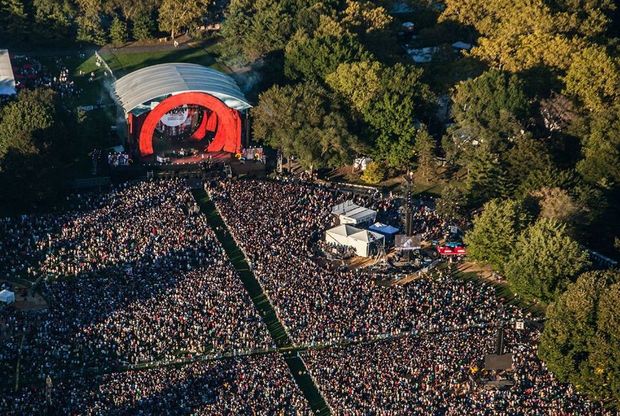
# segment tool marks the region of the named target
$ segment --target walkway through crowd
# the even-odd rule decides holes
[[[285,328],[261,285],[252,272],[243,253],[229,233],[225,224],[212,201],[210,201],[205,191],[201,190],[194,190],[194,196],[223,247],[233,266],[236,270],[250,296],[266,325],[277,346],[282,349],[291,348],[289,352],[282,353],[284,359],[287,363],[295,381],[304,394],[315,414],[320,415],[329,415],[331,412],[328,405],[307,369],[303,360],[297,351],[293,350],[293,344]]]

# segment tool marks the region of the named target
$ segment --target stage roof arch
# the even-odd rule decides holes
[[[182,63],[167,63],[146,67],[133,72],[117,80],[113,86],[115,95],[126,113],[130,112],[144,103],[162,97],[188,92],[204,92],[219,99],[230,108],[237,110],[244,110],[251,107],[244,95],[234,80],[229,76],[216,70],[198,64]]]

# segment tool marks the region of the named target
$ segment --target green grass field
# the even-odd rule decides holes
[[[136,52],[129,49],[120,49],[102,52],[101,55],[110,67],[117,79],[133,71],[156,64],[177,62],[194,63],[212,67],[223,72],[229,72],[228,68],[216,60],[217,54],[217,45],[213,44],[207,48],[201,47],[160,51]],[[103,85],[107,80],[103,68],[96,65],[96,56],[92,54],[85,59],[80,59],[77,55],[64,60],[75,78],[77,84],[82,88],[83,93],[75,105],[90,105],[100,103],[112,103],[108,93],[104,89]],[[56,71],[53,65],[53,59],[48,59],[45,64]],[[88,82],[91,73],[95,73],[95,82]]]
[[[194,63],[215,68],[226,72],[227,68],[223,65],[216,61],[216,57],[215,46],[207,48],[199,47],[183,49],[177,49],[161,51],[139,52],[135,52],[130,49],[119,49],[102,52],[101,55],[106,61],[117,78],[144,67],[164,63],[180,62],[189,63]],[[101,69],[95,66],[96,59],[94,55],[78,66],[76,70],[88,73]]]

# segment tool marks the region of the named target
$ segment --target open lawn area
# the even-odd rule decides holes
[[[228,68],[216,61],[216,44],[207,48],[200,47],[165,50],[144,51],[140,49],[136,50],[119,48],[120,49],[107,49],[101,52],[101,56],[105,59],[117,78],[139,69],[156,64],[177,62],[194,63],[215,68],[226,73]],[[86,72],[90,72],[96,69],[96,58],[94,55],[82,63],[77,69]]]

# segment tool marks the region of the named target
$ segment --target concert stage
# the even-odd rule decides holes
[[[230,159],[231,155],[241,157],[243,131],[247,129],[247,111],[251,106],[233,79],[225,74],[201,65],[180,63],[169,63],[143,68],[125,76],[114,83],[115,98],[124,111],[128,127],[128,146],[134,159],[148,165],[164,164],[179,165],[201,163],[216,163]]]

